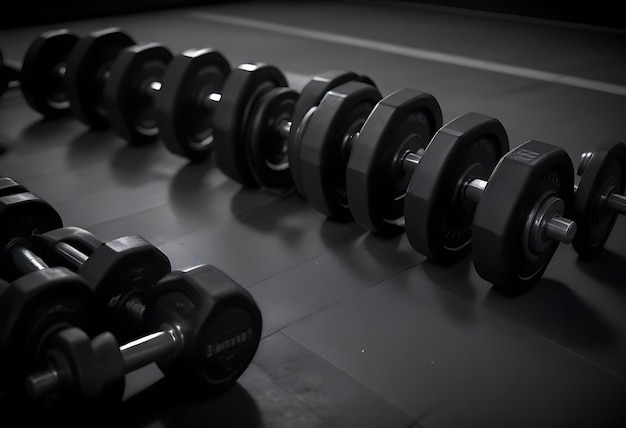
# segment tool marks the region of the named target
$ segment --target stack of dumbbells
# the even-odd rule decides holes
[[[82,36],[66,29],[42,33],[30,46],[19,71],[14,71],[28,105],[49,118],[70,112],[93,130],[110,127],[129,144],[140,145],[160,139],[172,153],[198,163],[214,153],[219,170],[232,179],[249,188],[293,188],[318,211],[337,221],[355,221],[370,232],[388,236],[405,231],[413,248],[438,263],[448,266],[471,254],[478,274],[499,289],[518,292],[539,281],[560,243],[572,244],[582,258],[592,258],[602,250],[619,214],[626,213],[626,147],[622,142],[605,141],[592,152],[582,154],[576,183],[573,163],[565,149],[533,139],[511,148],[504,126],[495,118],[471,111],[443,124],[441,107],[433,95],[413,89],[402,89],[383,97],[372,78],[350,71],[332,70],[313,77],[300,92],[288,87],[287,77],[279,68],[263,63],[245,63],[233,69],[227,58],[215,49],[191,49],[175,55],[160,43],[139,44],[120,28],[108,28]]]
[[[86,229],[64,226],[60,215],[49,203],[9,177],[0,180],[0,263],[2,278],[0,282],[0,352],[3,370],[0,376],[0,388],[7,400],[57,416],[82,414],[81,409],[109,411],[123,400],[126,375],[155,362],[166,379],[189,390],[211,394],[223,391],[233,385],[251,362],[260,341],[262,316],[252,296],[222,271],[208,264],[173,270],[168,257],[156,247],[139,236],[128,235],[104,243]]]

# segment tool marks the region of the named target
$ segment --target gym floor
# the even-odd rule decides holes
[[[439,267],[412,249],[405,234],[386,239],[364,231],[357,224],[331,222],[293,191],[247,190],[218,171],[214,159],[194,165],[168,152],[162,143],[132,148],[111,131],[91,131],[73,117],[46,121],[27,106],[18,89],[11,89],[0,98],[0,140],[7,150],[0,158],[1,175],[14,178],[55,206],[67,225],[84,227],[106,240],[136,233],[157,245],[177,268],[209,262],[221,269],[252,293],[264,314],[263,337],[256,356],[235,387],[219,397],[198,400],[172,393],[154,365],[130,374],[124,402],[115,426],[144,427],[486,427],[626,427],[626,220],[620,217],[601,257],[591,262],[580,261],[572,246],[561,244],[542,279],[527,292],[514,296],[502,294],[476,274],[470,257],[453,267]],[[44,30],[66,27],[82,33],[117,25],[140,42],[160,42],[177,52],[194,47],[215,47],[235,65],[258,60],[284,69],[293,87],[300,90],[311,76],[330,69],[349,69],[371,76],[384,95],[407,86],[434,94],[442,106],[444,123],[471,110],[498,118],[507,129],[512,147],[533,139],[564,147],[576,166],[580,155],[606,139],[626,139],[626,30],[421,5],[300,2],[245,2],[188,7],[0,30],[0,47],[5,58],[20,61],[32,39]]]

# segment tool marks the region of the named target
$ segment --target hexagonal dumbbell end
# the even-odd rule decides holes
[[[219,391],[230,387],[244,371],[253,359],[260,341],[262,326],[262,315],[251,294],[220,270],[210,265],[201,265],[190,269],[174,271],[167,275],[153,287],[152,293],[147,296],[144,321],[155,330],[170,330],[180,343],[169,357],[156,361],[166,377],[180,380],[185,383],[185,387],[192,385],[205,392]]]

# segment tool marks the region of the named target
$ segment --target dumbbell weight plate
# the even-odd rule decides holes
[[[288,150],[287,154],[289,161],[290,172],[296,189],[303,198],[304,196],[304,188],[302,182],[300,167],[300,158],[301,138],[302,133],[300,127],[303,120],[309,111],[313,108],[317,107],[326,93],[336,87],[350,81],[356,81],[369,84],[375,87],[375,83],[367,76],[361,75],[350,71],[338,70],[331,70],[313,77],[303,88],[295,106],[291,120],[292,124],[290,130],[288,138]]]
[[[215,137],[214,146],[217,165],[224,174],[246,187],[258,187],[258,184],[254,178],[248,161],[246,135],[246,127],[251,119],[251,111],[258,99],[271,89],[277,87],[288,87],[288,82],[283,73],[276,67],[260,63],[253,64],[243,64],[232,70],[224,85],[219,104],[216,109],[214,123],[214,133]]]
[[[99,247],[84,263],[78,272],[83,276],[93,289],[98,303],[101,307],[101,312],[110,330],[120,337],[133,334],[133,329],[124,315],[126,311],[126,306],[133,297],[141,297],[158,281],[172,269],[169,258],[156,247],[139,236],[124,236],[108,242]]]
[[[0,198],[0,248],[5,249],[12,240],[19,239],[28,246],[31,244],[31,236],[34,231],[46,232],[63,226],[62,220],[60,216],[52,206],[32,193],[25,192],[2,196]],[[7,280],[13,280],[23,274],[14,268],[12,263],[1,263],[0,268],[1,276]],[[6,254],[2,257],[9,257]]]
[[[617,219],[617,213],[608,209],[603,202],[603,198],[611,193],[623,194],[626,183],[626,147],[624,143],[607,140],[598,146],[584,167],[574,197],[572,217],[578,228],[572,244],[581,258],[593,258],[602,250]]]
[[[210,49],[193,49],[174,56],[163,76],[161,92],[157,95],[155,103],[157,122],[161,139],[170,152],[187,158],[194,162],[201,161],[207,158],[213,150],[214,133],[213,128],[216,106],[207,105],[207,101],[213,94],[221,94],[224,83],[231,70],[230,63],[220,52]]]
[[[132,145],[141,145],[154,141],[159,133],[157,125],[154,104],[156,92],[149,87],[156,82],[160,83],[164,73],[173,56],[170,50],[158,43],[151,43],[131,46],[121,51],[113,63],[104,90],[104,104],[111,127],[120,136]]]
[[[357,223],[365,228],[374,232],[387,235],[399,233],[403,228],[400,222],[404,216],[404,198],[411,174],[406,172],[402,164],[404,156],[407,152],[415,153],[420,149],[425,148],[433,135],[442,125],[442,113],[438,102],[433,96],[413,89],[404,89],[393,93],[379,102],[367,119],[352,149],[347,167],[346,190],[349,207]]]
[[[130,36],[117,28],[109,28],[90,33],[77,42],[72,50],[68,59],[65,79],[72,112],[78,119],[93,129],[102,129],[107,128],[109,124],[103,104],[103,93],[105,84],[111,65],[121,50],[135,44]]]
[[[28,190],[22,185],[9,177],[2,177],[0,180],[0,196],[4,196],[19,193],[28,192]]]
[[[248,126],[246,139],[248,143],[247,153],[251,171],[258,185],[275,188],[290,187],[293,183],[287,153],[287,139],[278,131],[277,127],[290,122],[299,93],[293,89],[285,87],[279,87],[270,90],[261,98],[253,108]]]
[[[0,351],[3,356],[3,369],[0,373],[9,377],[3,381],[20,387],[23,376],[29,373],[37,363],[36,358],[38,352],[48,346],[53,333],[69,326],[76,326],[90,332],[96,328],[93,317],[95,308],[92,291],[84,279],[75,273],[63,267],[54,267],[45,270],[32,272],[16,279],[0,296]],[[13,368],[7,371],[7,367]]]
[[[451,265],[464,257],[471,251],[472,233],[472,222],[475,211],[476,204],[464,197],[463,184],[474,178],[487,180],[500,159],[508,150],[508,137],[504,128],[497,119],[477,113],[467,113],[453,120],[438,130],[427,147],[409,183],[405,200],[405,222],[407,237],[412,247],[418,252],[443,265]]]
[[[61,116],[70,112],[70,107],[65,82],[64,72],[68,58],[72,49],[80,39],[78,35],[66,29],[43,32],[32,43],[25,54],[20,73],[20,87],[26,101],[34,110],[49,118]]]
[[[305,196],[317,210],[338,221],[347,221],[352,219],[346,195],[346,169],[350,151],[356,135],[360,130],[368,116],[382,96],[376,87],[360,82],[348,82],[327,93],[310,119],[302,139],[300,154],[300,163]]]
[[[536,214],[538,204],[552,196],[562,199],[565,207],[570,207],[573,198],[574,170],[570,156],[562,148],[536,141],[528,141],[505,155],[498,164],[491,175],[476,210],[472,227],[473,239],[473,262],[477,273],[497,288],[509,292],[518,292],[525,289],[542,276],[560,241],[536,239],[526,233]]]
[[[109,333],[103,333],[97,336],[92,340],[82,329],[75,327],[70,327],[59,331],[53,336],[44,356],[64,380],[72,383],[57,394],[51,394],[46,401],[46,405],[58,415],[65,417],[81,416],[85,415],[94,416],[93,411],[110,411],[112,405],[118,404],[122,401],[125,385],[125,377],[124,364],[119,349],[118,343],[113,335]]]
[[[222,271],[210,265],[202,265],[193,269],[181,271],[173,271],[156,284],[147,298],[145,317],[147,325],[156,330],[162,329],[164,325],[182,324],[184,328],[184,350],[182,355],[172,361],[157,361],[158,365],[167,378],[179,383],[185,390],[191,386],[206,392],[214,392],[223,390],[231,386],[247,368],[255,354],[259,344],[262,330],[262,318],[261,313],[250,293],[230,278]]]

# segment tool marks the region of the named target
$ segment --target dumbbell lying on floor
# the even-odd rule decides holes
[[[84,229],[76,227],[64,227],[32,235],[32,242],[38,253],[52,264],[68,268],[80,274],[93,289],[99,310],[98,312],[104,323],[118,338],[125,340],[136,336],[143,331],[136,315],[122,308],[133,308],[132,303],[161,278],[171,271],[171,265],[168,257],[154,245],[137,235],[123,236],[103,243],[92,233]]]
[[[72,112],[78,119],[94,129],[108,128],[106,113],[102,107],[102,93],[112,62],[120,50],[135,43],[129,35],[117,28],[108,28],[92,32],[82,37],[72,31],[64,28],[44,32],[37,36],[29,46],[18,72],[21,91],[30,107],[47,118],[57,117]]]
[[[52,398],[62,403],[86,402],[111,404],[121,401],[124,392],[125,374],[155,362],[168,379],[204,393],[220,392],[234,384],[251,362],[257,350],[261,334],[262,316],[250,293],[220,270],[210,265],[202,265],[188,269],[172,271],[154,285],[146,295],[140,311],[148,334],[120,347],[114,335],[108,332],[102,333],[92,339],[79,328],[69,328],[57,333],[45,353],[46,368],[27,377],[26,388],[32,399]],[[126,306],[123,310],[137,311]]]

